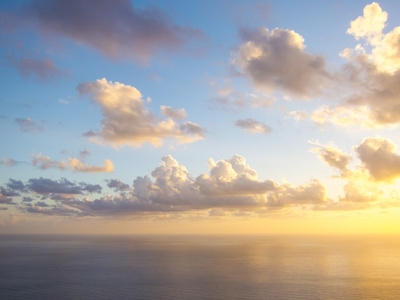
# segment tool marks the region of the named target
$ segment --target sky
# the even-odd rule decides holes
[[[0,2],[0,121],[2,141],[0,149],[0,233],[139,234],[400,234],[400,134],[400,5],[398,1],[261,1],[255,0],[183,1],[138,1],[22,0]]]

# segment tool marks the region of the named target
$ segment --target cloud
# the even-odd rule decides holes
[[[103,194],[97,198],[87,194],[102,193],[102,186],[93,184],[72,182],[66,179],[55,180],[43,178],[32,178],[26,183],[10,179],[8,186],[11,190],[1,189],[3,202],[12,203],[7,198],[13,194],[23,197],[21,208],[28,212],[52,215],[85,216],[144,215],[161,216],[166,213],[177,213],[206,212],[211,217],[232,216],[239,215],[243,212],[256,215],[268,212],[272,213],[293,208],[309,210],[358,210],[363,209],[400,207],[400,190],[394,180],[400,178],[400,155],[394,154],[395,146],[387,140],[380,138],[367,138],[354,149],[356,157],[342,152],[335,144],[324,145],[314,142],[312,151],[325,163],[341,173],[332,177],[343,181],[343,194],[334,199],[328,198],[326,186],[319,179],[312,179],[300,185],[295,185],[288,183],[279,184],[271,180],[260,180],[256,171],[247,164],[244,157],[237,155],[217,161],[210,159],[208,163],[208,172],[193,177],[186,168],[170,155],[162,157],[161,164],[148,175],[135,177],[132,187],[118,179],[107,180],[107,186],[114,190],[114,194]],[[49,207],[31,204],[34,194],[42,197],[41,202],[45,200]],[[358,156],[360,163],[351,169],[350,162]],[[27,194],[21,196],[17,191]]]
[[[400,178],[400,156],[394,153],[396,146],[387,139],[377,138],[367,138],[355,149],[358,155],[365,167],[374,179],[378,181],[384,181],[391,182],[395,179]]]
[[[342,172],[346,170],[348,165],[351,160],[351,156],[347,154],[345,154],[339,149],[335,146],[334,145],[330,146],[324,146],[318,143],[319,142],[313,143],[315,142],[308,142],[311,144],[316,146],[318,147],[313,148],[312,151],[313,152],[318,154],[319,158],[325,162],[330,166],[338,169],[342,171]]]
[[[0,204],[14,204],[13,201],[14,200],[10,197],[17,196],[21,195],[11,190],[6,189],[2,187],[0,187]]]
[[[104,166],[100,166],[88,165],[82,162],[76,158],[68,158],[68,162],[63,160],[61,162],[52,160],[48,156],[44,156],[40,153],[33,157],[32,164],[38,167],[43,170],[51,168],[55,168],[61,170],[70,170],[74,172],[98,173],[103,172],[113,172],[114,168],[113,164],[111,160],[104,160]]]
[[[119,191],[121,192],[130,190],[132,188],[129,185],[124,183],[118,179],[110,179],[112,180],[108,180],[107,186],[114,189],[115,191]]]
[[[39,177],[41,178],[33,178],[29,179],[27,184],[24,185],[29,190],[41,195],[57,194],[76,195],[80,195],[84,192],[91,192],[95,191],[98,192],[102,188],[98,185],[90,185],[83,183],[77,184],[70,181],[64,178],[63,178],[58,181],[46,178]]]
[[[8,184],[7,182],[7,187],[12,190],[17,191],[26,192],[25,185],[21,180],[15,180],[11,178],[10,177]]]
[[[16,118],[15,121],[23,132],[39,132],[43,131],[43,127],[37,122],[33,120],[30,118],[25,119],[21,118]]]
[[[250,81],[257,89],[263,90],[269,92],[275,92],[280,91],[287,95],[306,99],[314,95],[321,93],[327,82],[330,76],[325,68],[325,61],[323,57],[318,55],[312,55],[304,51],[305,46],[303,37],[294,31],[286,29],[276,28],[270,31],[266,28],[261,28],[257,30],[242,29],[241,34],[245,42],[232,57],[232,64],[238,68]]]
[[[238,127],[245,129],[248,133],[253,134],[258,133],[262,133],[264,134],[272,132],[272,128],[265,124],[261,122],[254,119],[249,118],[244,120],[239,120],[234,123]]]
[[[2,194],[0,194],[0,204],[12,204],[13,199]]]
[[[24,57],[17,59],[13,57],[8,57],[8,62],[12,64],[15,68],[16,67],[22,77],[35,77],[42,81],[48,81],[53,80],[60,76],[63,72],[56,68],[51,60],[47,58],[42,60],[36,60],[32,58]]]
[[[167,107],[162,107],[162,112],[170,117],[167,120],[160,120],[148,110],[140,92],[134,87],[116,82],[114,83],[103,78],[92,82],[88,82],[79,84],[77,89],[82,96],[86,95],[90,95],[94,103],[98,104],[102,111],[103,117],[101,130],[97,132],[90,131],[86,135],[91,137],[92,141],[100,143],[109,143],[113,145],[132,145],[139,147],[146,142],[150,143],[156,146],[162,145],[165,139],[173,138],[177,140],[181,143],[189,143],[204,138],[205,134],[205,129],[196,124],[189,122],[178,124],[171,117],[181,119],[186,112],[183,110],[173,110]]]
[[[340,86],[336,87],[342,98],[339,104],[335,106],[319,108],[312,113],[311,119],[320,124],[331,123],[343,126],[358,126],[374,128],[399,125],[400,119],[400,84],[400,44],[400,26],[396,27],[387,33],[383,33],[388,16],[376,2],[365,6],[363,15],[352,21],[347,33],[352,35],[358,40],[363,40],[364,44],[359,44],[353,49],[345,48],[340,55],[347,61],[335,76]]]
[[[175,110],[168,106],[160,106],[162,115],[166,117],[174,119],[176,121],[182,121],[186,119],[187,118],[187,114],[185,110],[183,108],[181,109]]]
[[[355,36],[357,40],[360,38],[366,38],[371,41],[381,38],[382,31],[386,25],[387,18],[388,14],[382,10],[380,6],[375,2],[366,6],[363,11],[364,15],[359,17],[355,20],[351,22],[351,26],[346,32]]]
[[[42,201],[39,201],[34,204],[35,206],[44,207],[49,207],[49,206],[46,202]]]
[[[71,216],[79,214],[79,211],[73,209],[64,205],[60,205],[50,208],[34,205],[36,206],[29,206],[24,209],[29,213],[33,213],[47,215],[48,215]]]
[[[345,181],[343,188],[343,195],[338,197],[338,201],[333,201],[315,208],[321,210],[349,210],[374,208],[387,208],[400,206],[400,191],[394,180],[400,177],[400,156],[394,153],[395,147],[390,141],[380,138],[372,138],[368,137],[358,146],[354,149],[360,160],[360,164],[352,169],[348,168],[348,164],[352,156],[343,153],[334,145],[325,146],[317,144],[318,148],[314,148],[313,152],[317,153],[320,158],[329,165],[341,171],[339,178]]]
[[[58,181],[42,178],[32,178],[24,186],[27,192],[42,195],[46,201],[55,201],[57,207],[61,204],[70,210],[67,215],[94,216],[151,214],[156,216],[167,212],[176,213],[215,210],[209,213],[213,216],[217,211],[222,210],[232,211],[239,210],[251,211],[256,213],[267,210],[277,210],[294,206],[315,206],[326,202],[324,186],[318,180],[313,180],[305,185],[295,186],[288,184],[279,185],[271,180],[259,180],[256,171],[250,168],[243,157],[236,155],[230,158],[217,161],[209,160],[209,174],[202,173],[194,179],[186,168],[178,163],[171,155],[163,156],[161,165],[156,168],[151,172],[151,176],[138,177],[134,179],[132,188],[128,185],[116,179],[108,181],[107,186],[114,189],[117,194],[113,195],[103,195],[98,198],[91,199],[83,193],[88,192],[94,192],[95,188],[83,183],[76,184],[64,178]],[[58,210],[33,205],[29,201],[20,207],[28,212],[56,215]],[[60,214],[64,216],[64,210],[60,210]],[[99,185],[97,193],[102,190]]]
[[[3,164],[9,167],[12,167],[19,163],[20,162],[15,161],[17,160],[7,158],[3,158],[0,162],[0,165]]]
[[[326,195],[326,189],[324,185],[317,179],[313,179],[308,183],[301,185],[297,186],[293,186],[290,184],[284,184],[278,189],[268,194],[268,199],[267,203],[269,207],[276,208],[281,208],[287,206],[299,204],[322,204],[327,203],[328,199]]]
[[[141,62],[145,62],[161,50],[176,51],[189,41],[203,40],[204,35],[201,30],[175,24],[162,9],[155,7],[134,7],[130,0],[121,0],[115,1],[99,0],[95,2],[90,1],[70,0],[55,1],[47,0],[35,0],[22,7],[20,16],[39,24],[40,32],[45,36],[60,36],[69,38],[77,43],[95,48],[103,54],[113,59],[133,59]]]

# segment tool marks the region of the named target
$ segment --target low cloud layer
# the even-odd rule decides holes
[[[161,215],[165,213],[184,213],[208,211],[210,217],[220,217],[224,215],[238,215],[272,213],[293,208],[311,210],[356,210],[372,208],[387,208],[400,206],[400,192],[396,183],[400,178],[400,155],[395,153],[395,145],[386,139],[368,137],[359,145],[354,148],[354,155],[345,153],[333,144],[323,145],[317,142],[311,142],[313,152],[328,165],[340,173],[332,176],[344,181],[343,194],[334,199],[328,197],[326,188],[322,181],[312,178],[307,182],[299,185],[287,183],[279,184],[272,180],[260,180],[256,171],[247,164],[245,158],[238,155],[217,161],[210,159],[208,163],[208,172],[193,177],[188,170],[170,155],[162,157],[161,164],[152,171],[150,175],[140,176],[133,180],[132,186],[117,179],[106,180],[112,194],[105,194],[99,184],[76,183],[64,178],[58,181],[46,178],[32,178],[24,183],[20,180],[10,179],[5,188],[1,188],[1,203],[6,206],[20,202],[18,207],[25,212],[53,215],[95,216],[126,215]],[[358,164],[351,168],[352,163],[358,159]],[[93,199],[93,193],[102,195]]]
[[[90,96],[93,102],[100,106],[103,115],[101,131],[95,132],[90,131],[86,136],[90,136],[92,141],[116,145],[132,145],[139,147],[144,143],[149,143],[155,146],[161,146],[166,139],[174,139],[181,143],[189,143],[204,138],[205,134],[205,129],[193,122],[177,123],[186,117],[186,113],[184,109],[175,110],[166,106],[161,106],[161,113],[168,118],[163,120],[156,116],[148,110],[140,92],[134,87],[117,82],[114,83],[103,78],[92,82],[81,83],[77,88],[81,96]]]

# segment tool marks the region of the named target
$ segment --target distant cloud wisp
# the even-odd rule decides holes
[[[271,132],[272,128],[265,124],[255,119],[249,118],[247,119],[241,120],[237,120],[235,123],[236,126],[242,128],[251,134],[261,133],[266,134]]]
[[[44,156],[40,153],[33,157],[32,164],[44,170],[46,169],[55,168],[61,170],[70,170],[74,172],[100,173],[101,172],[113,172],[114,166],[111,160],[104,160],[104,166],[100,166],[88,165],[76,158],[68,158],[68,161],[56,161],[51,159],[47,156]]]

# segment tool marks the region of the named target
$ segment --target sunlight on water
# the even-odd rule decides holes
[[[396,299],[400,293],[400,243],[397,238],[369,237],[346,238],[290,237],[121,237],[67,236],[1,236],[0,253],[0,299],[7,299],[150,299]]]

